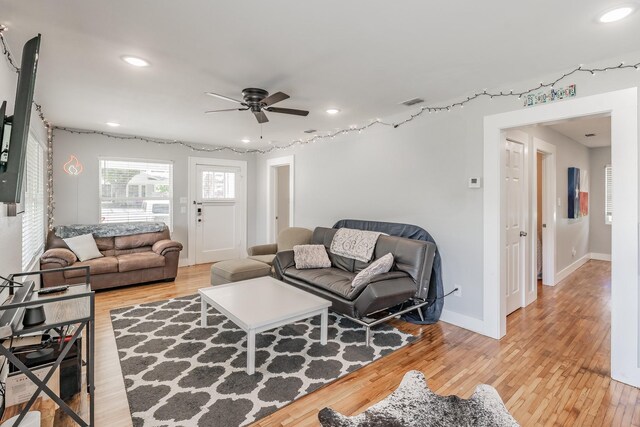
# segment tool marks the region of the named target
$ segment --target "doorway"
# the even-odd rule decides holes
[[[246,249],[246,162],[220,159],[198,158],[190,157],[189,162],[189,197],[190,201],[189,224],[189,264],[202,264],[243,257]]]
[[[276,235],[279,235],[281,231],[290,226],[290,219],[289,215],[290,205],[290,194],[289,189],[290,169],[289,165],[276,166],[275,181],[274,185],[275,189],[275,206],[276,210],[275,215],[275,227]]]
[[[537,281],[541,279],[542,285],[555,286],[556,282],[555,272],[556,228],[556,147],[553,145],[534,137],[533,144],[535,155],[535,166],[533,180],[533,193],[535,197],[533,212],[534,212],[536,236],[532,239],[533,249],[532,253],[535,254],[535,262],[531,264],[536,266],[532,281],[537,294]]]
[[[277,236],[283,229],[294,226],[294,156],[284,156],[286,157],[275,158],[267,160],[267,237],[267,242],[276,242]]]
[[[504,253],[505,258],[506,290],[504,295],[507,315],[534,302],[537,298],[537,283],[539,273],[545,284],[554,286],[556,219],[555,211],[556,181],[556,147],[530,135],[523,129],[511,129],[503,133],[503,142],[505,159],[504,166],[505,242]]]
[[[506,268],[504,251],[506,236],[503,225],[505,216],[503,167],[505,156],[502,143],[506,129],[600,114],[611,115],[612,139],[612,166],[623,179],[612,179],[612,204],[620,214],[612,224],[611,333],[611,378],[636,386],[640,386],[640,333],[638,274],[638,166],[638,95],[636,87],[627,89],[539,106],[485,117],[484,122],[484,234],[484,290],[482,330],[487,335],[498,339],[506,334],[506,301],[503,297],[506,293]]]

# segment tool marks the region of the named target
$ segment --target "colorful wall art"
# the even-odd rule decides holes
[[[579,168],[571,167],[568,170],[568,219],[577,219],[588,215],[589,196],[588,195],[588,179],[586,171],[581,172]]]

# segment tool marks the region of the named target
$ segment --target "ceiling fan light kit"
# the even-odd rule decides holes
[[[289,98],[289,95],[282,92],[277,92],[270,95],[266,90],[258,88],[247,88],[242,91],[243,101],[215,93],[211,92],[206,92],[206,94],[221,99],[239,104],[243,107],[238,108],[215,110],[206,111],[206,113],[213,113],[231,111],[245,111],[250,110],[260,125],[269,121],[264,111],[268,112],[302,116],[306,116],[310,113],[305,110],[294,109],[286,108],[272,107],[273,104],[280,102]]]

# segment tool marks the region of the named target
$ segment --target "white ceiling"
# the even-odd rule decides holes
[[[508,84],[637,50],[640,37],[640,11],[618,23],[606,25],[596,23],[597,15],[613,3],[593,0],[542,0],[524,2],[510,0],[462,1],[307,0],[303,1],[119,0],[98,1],[64,0],[0,0],[0,22],[10,27],[6,37],[17,57],[25,40],[39,32],[43,34],[36,97],[56,125],[109,131],[105,121],[121,122],[118,132],[207,143],[243,146],[241,138],[259,139],[260,127],[248,111],[203,115],[204,110],[234,107],[231,103],[203,95],[208,90],[238,98],[242,89],[250,86],[288,93],[292,97],[277,106],[307,109],[312,113],[306,118],[269,113],[270,123],[263,125],[264,140],[248,146],[266,145],[268,141],[285,142],[305,136],[302,131],[308,129],[327,131],[367,122],[371,119],[417,109],[398,105],[401,101],[420,96],[430,103],[465,96],[481,88],[502,87]],[[147,58],[153,66],[136,70],[118,59],[125,54]],[[343,110],[337,116],[328,116],[324,111],[331,106]]]
[[[549,127],[566,136],[590,148],[611,146],[611,116],[599,116],[597,117],[589,117],[570,120],[550,125]],[[588,138],[586,134],[596,134]]]

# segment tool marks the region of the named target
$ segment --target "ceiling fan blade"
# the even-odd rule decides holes
[[[266,115],[261,111],[253,111],[253,113],[257,120],[260,124],[265,123],[269,121]]]
[[[289,95],[286,94],[282,92],[277,92],[265,98],[261,101],[261,103],[267,106],[271,105],[289,98]]]
[[[273,107],[269,107],[264,109],[270,112],[288,114],[302,116],[307,116],[309,113],[309,111],[294,109],[284,108]]]
[[[205,111],[206,114],[211,113],[223,112],[232,111],[245,111],[249,109],[250,108],[233,108],[231,109],[225,109],[213,110]]]
[[[246,104],[242,101],[237,100],[229,97],[211,92],[205,92],[205,94],[225,100],[238,103],[244,105]]]

